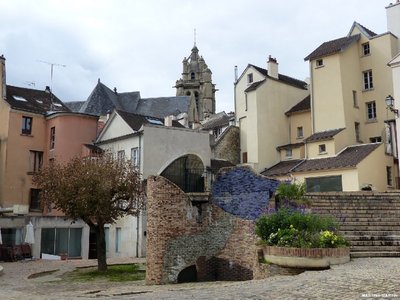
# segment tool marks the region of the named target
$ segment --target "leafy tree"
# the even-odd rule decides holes
[[[74,220],[81,219],[96,233],[97,243],[98,271],[107,271],[105,236],[104,225],[115,221],[125,215],[138,216],[144,205],[144,195],[139,172],[135,169],[129,161],[116,161],[111,154],[104,154],[97,157],[83,158],[75,158],[65,164],[54,162],[34,176],[33,181],[41,190],[41,200],[43,205],[54,204],[55,208],[60,210],[68,217]]]

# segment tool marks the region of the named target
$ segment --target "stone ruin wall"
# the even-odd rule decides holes
[[[148,178],[148,199],[147,212],[148,216],[147,231],[147,263],[146,284],[153,284],[176,283],[182,270],[189,267],[194,266],[197,274],[197,281],[222,280],[245,280],[265,277],[267,272],[266,267],[259,263],[256,244],[257,238],[254,232],[254,220],[265,210],[270,196],[276,187],[278,183],[257,175],[248,169],[240,168],[234,168],[221,175],[214,184],[210,202],[192,201],[191,195],[187,195],[173,183],[161,176],[155,176]],[[199,195],[205,197],[209,195]]]

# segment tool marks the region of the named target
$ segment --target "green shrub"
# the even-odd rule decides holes
[[[334,233],[337,229],[339,224],[336,218],[304,213],[296,210],[290,209],[284,207],[269,215],[264,215],[256,221],[256,233],[263,241],[266,245],[274,245],[284,247],[304,247],[308,248],[321,247],[339,247],[348,245],[346,240],[339,235]]]

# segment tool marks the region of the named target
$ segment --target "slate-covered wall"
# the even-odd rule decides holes
[[[175,185],[163,177],[159,176],[148,177],[148,202],[147,211],[148,215],[147,232],[147,264],[146,283],[151,284],[159,284],[177,282],[179,274],[182,270],[191,266],[196,266],[197,280],[243,280],[263,277],[264,271],[258,262],[256,242],[257,238],[254,233],[254,221],[265,208],[268,203],[268,199],[278,183],[254,174],[250,169],[234,168],[221,175],[213,185],[213,194],[210,202],[201,204],[191,201],[190,196],[184,193]]]

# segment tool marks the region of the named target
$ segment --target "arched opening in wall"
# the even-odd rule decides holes
[[[161,174],[161,175],[177,185],[186,193],[191,192],[204,192],[204,166],[201,159],[195,155],[190,154],[181,157],[172,162]]]
[[[186,93],[187,96],[190,96],[191,94],[190,90],[189,92],[188,90]]]
[[[191,72],[191,80],[194,81],[195,79],[195,73],[193,72]]]
[[[182,270],[178,275],[177,282],[180,283],[193,282],[197,282],[197,272],[195,264]]]

